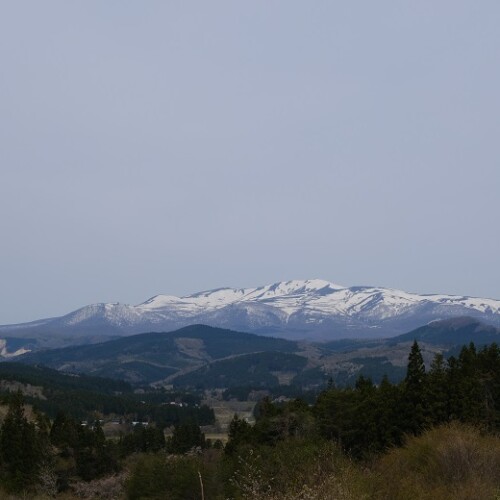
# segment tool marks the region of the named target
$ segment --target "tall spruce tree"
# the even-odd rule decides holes
[[[449,391],[448,376],[443,354],[438,352],[433,359],[427,378],[428,378],[428,397],[430,417],[433,425],[440,424],[449,421]]]
[[[407,387],[412,389],[419,390],[423,385],[425,377],[425,366],[423,358],[421,352],[420,348],[416,340],[415,340],[412,346],[408,359],[407,373],[405,378],[405,382]]]
[[[407,372],[404,385],[405,401],[405,416],[407,431],[414,434],[417,434],[422,431],[426,424],[428,419],[428,398],[426,382],[425,364],[417,341],[415,340],[412,346],[408,359]]]
[[[24,489],[28,489],[37,482],[37,476],[44,454],[35,424],[28,421],[25,415],[22,395],[19,391],[11,397],[7,414],[0,430],[0,453],[2,478],[7,489],[14,491],[20,491]]]

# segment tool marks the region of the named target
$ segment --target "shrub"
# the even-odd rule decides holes
[[[493,499],[500,489],[500,439],[495,436],[482,434],[479,429],[461,424],[453,423],[430,430],[418,437],[410,437],[402,448],[393,449],[378,460],[373,472],[373,497],[377,499],[391,498],[395,500],[418,499],[440,500]]]
[[[201,500],[200,473],[204,483],[205,498],[216,498],[211,478],[215,476],[214,471],[207,473],[207,466],[204,462],[203,457],[187,456],[169,456],[162,454],[144,455],[139,457],[132,469],[126,488],[129,500],[188,500]],[[210,459],[211,463],[216,463],[218,459]]]
[[[238,456],[231,482],[232,486],[231,497],[252,500],[262,499],[271,500],[283,499],[310,500],[317,499],[360,500],[365,498],[365,488],[363,479],[358,467],[349,460],[334,443],[309,441],[304,439],[289,439],[280,442],[275,446],[262,446],[255,449],[239,450],[243,453]]]

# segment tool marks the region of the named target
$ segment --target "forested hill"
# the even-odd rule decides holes
[[[195,325],[172,332],[146,333],[95,344],[76,346],[30,353],[17,358],[21,363],[42,364],[58,370],[126,380],[134,384],[147,384],[160,381],[180,387],[226,388],[247,385],[258,387],[272,387],[290,384],[304,388],[321,387],[331,376],[338,385],[352,385],[359,373],[370,377],[378,384],[386,374],[394,383],[404,376],[406,354],[410,344],[415,340],[419,341],[427,366],[436,352],[446,353],[470,342],[481,345],[500,341],[500,329],[481,323],[474,319],[465,317],[434,322],[395,338],[366,341],[347,340],[318,344],[298,342],[200,325]]]
[[[467,344],[473,342],[477,345],[484,345],[495,342],[500,344],[500,328],[495,327],[481,322],[474,318],[468,317],[459,317],[438,321],[434,321],[408,333],[392,338],[388,342],[392,344],[416,340],[420,343],[436,344],[454,346]]]
[[[52,418],[62,411],[79,420],[95,419],[97,414],[103,417],[118,417],[124,420],[145,420],[155,422],[160,425],[171,425],[187,419],[204,424],[213,423],[214,412],[205,406],[200,406],[201,398],[196,394],[148,389],[135,393],[130,384],[125,381],[100,377],[62,373],[44,366],[32,366],[16,363],[6,362],[0,364],[0,404],[10,401],[12,395],[19,391],[24,395],[25,401]],[[182,405],[171,405],[170,402],[182,402]]]
[[[298,343],[291,341],[200,325],[193,325],[173,332],[147,333],[126,337],[98,344],[69,347],[26,354],[17,358],[21,362],[31,364],[42,364],[60,370],[89,373],[102,376],[125,379],[134,382],[153,381],[163,379],[179,371],[202,365],[216,360],[250,353],[276,351],[290,353],[298,350]]]
[[[130,384],[121,380],[90,376],[83,374],[78,375],[63,373],[56,370],[43,366],[32,366],[14,362],[5,362],[0,364],[0,382],[6,386],[11,382],[15,382],[36,387],[40,387],[54,391],[69,391],[74,390],[95,392],[105,394],[121,394],[132,393],[132,388]]]

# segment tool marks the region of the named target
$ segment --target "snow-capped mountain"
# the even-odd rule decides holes
[[[293,338],[331,339],[345,337],[389,337],[403,333],[434,320],[460,316],[474,317],[500,327],[500,300],[487,299],[448,295],[420,295],[393,289],[367,286],[346,287],[322,280],[295,280],[254,288],[223,288],[201,292],[182,297],[167,295],[157,295],[138,305],[126,305],[117,303],[89,305],[61,317],[47,319],[25,324],[0,326],[0,336],[43,338],[44,336],[99,337],[119,336],[150,331],[167,331],[198,323],[244,331]]]

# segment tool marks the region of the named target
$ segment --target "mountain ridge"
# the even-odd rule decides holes
[[[253,288],[217,288],[180,297],[158,294],[139,304],[101,303],[88,305],[59,317],[37,320],[29,323],[0,326],[0,336],[32,337],[36,334],[39,338],[59,336],[67,338],[81,336],[122,336],[151,331],[171,331],[192,324],[205,324],[217,327],[288,338],[331,339],[346,337],[374,338],[395,336],[432,321],[458,316],[470,316],[500,327],[500,300],[443,294],[415,294],[391,288],[367,286],[345,287],[323,279],[286,281]]]
[[[414,340],[418,341],[427,367],[436,353],[454,354],[472,341],[478,347],[500,341],[500,329],[466,317],[433,322],[394,338],[351,342],[336,341],[323,343],[295,341],[200,325],[193,325],[171,332],[152,332],[128,336],[105,342],[27,353],[15,359],[19,362],[34,365],[41,364],[58,370],[126,380],[131,383],[155,383],[185,387],[223,388],[232,386],[292,384],[306,386],[325,383],[330,375],[335,375],[336,382],[352,383],[361,369],[378,383],[385,374],[393,378],[404,376],[409,350]]]

